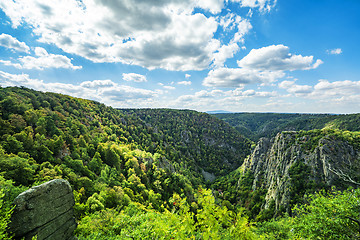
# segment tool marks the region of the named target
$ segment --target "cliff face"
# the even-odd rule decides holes
[[[360,150],[355,147],[347,141],[335,136],[329,136],[325,134],[314,136],[292,132],[281,132],[273,139],[261,138],[250,156],[245,161],[243,165],[243,171],[251,171],[254,177],[252,190],[265,189],[266,194],[263,209],[268,209],[270,205],[275,203],[275,210],[283,209],[289,211],[292,204],[301,199],[307,194],[323,188],[328,188],[335,186],[339,189],[344,189],[350,186],[357,186],[360,179]]]

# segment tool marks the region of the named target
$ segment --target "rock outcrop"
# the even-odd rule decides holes
[[[24,238],[26,240],[30,239],[36,235],[38,240],[43,240],[47,239],[52,240],[61,240],[76,239],[73,234],[76,227],[73,210],[74,198],[71,187],[66,180],[56,179],[30,189],[22,193],[14,200],[15,208],[11,220],[10,227],[10,231],[15,235],[15,239],[20,239]]]
[[[274,139],[261,138],[251,155],[245,161],[242,167],[243,171],[251,171],[254,178],[252,189],[256,190],[260,188],[265,190],[266,194],[263,209],[268,209],[270,205],[275,203],[275,210],[284,209],[289,211],[292,199],[295,196],[318,190],[322,188],[328,188],[335,186],[339,189],[344,189],[350,186],[357,186],[360,179],[360,150],[356,148],[348,142],[333,136],[331,137],[324,135],[315,136],[316,140],[314,142],[314,136],[301,135],[296,132],[281,132]]]

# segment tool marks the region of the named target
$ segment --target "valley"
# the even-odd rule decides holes
[[[359,214],[360,191],[356,188],[360,185],[360,114],[339,115],[317,114],[234,113],[208,114],[190,110],[158,109],[116,109],[97,102],[49,92],[45,93],[22,87],[0,88],[0,159],[0,237],[10,238],[6,231],[13,199],[20,193],[29,188],[54,179],[64,179],[70,182],[75,198],[74,210],[78,227],[74,234],[80,239],[293,239],[299,238],[322,239],[354,239],[359,237],[357,221]]]

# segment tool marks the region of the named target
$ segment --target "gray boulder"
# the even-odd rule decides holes
[[[22,193],[14,200],[15,208],[11,220],[10,227],[10,231],[15,235],[14,238],[19,239],[25,238],[25,240],[31,239],[33,236],[37,236],[37,240],[43,240],[47,239],[56,240],[62,240],[75,239],[73,233],[77,225],[75,221],[73,209],[74,203],[74,198],[71,187],[67,180],[55,179],[30,189]]]

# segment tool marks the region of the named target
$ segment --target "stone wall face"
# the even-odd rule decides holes
[[[301,137],[297,137],[297,132],[283,132],[271,139],[264,138],[260,139],[256,147],[250,157],[245,160],[242,168],[246,171],[250,171],[254,174],[253,189],[261,188],[266,189],[265,204],[263,208],[267,209],[273,200],[277,211],[282,206],[290,212],[291,184],[289,171],[294,164],[299,161],[309,166],[310,172],[304,181],[311,181],[316,185],[329,187],[336,186],[338,190],[343,190],[351,186],[356,187],[353,184],[352,179],[356,180],[360,179],[360,150],[345,141],[337,139],[331,139],[325,136],[320,139],[314,149],[310,150],[305,148],[306,141],[311,141],[311,138]]]
[[[62,240],[75,239],[73,233],[77,226],[74,217],[73,207],[75,202],[71,187],[66,180],[56,179],[30,189],[22,193],[14,200],[15,208],[11,219],[10,230],[15,235],[15,239],[25,238],[25,240],[31,239],[33,236],[37,236],[37,240]]]

